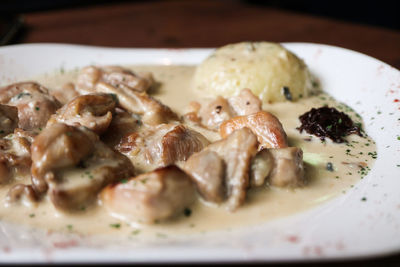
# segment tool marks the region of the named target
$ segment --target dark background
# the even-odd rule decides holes
[[[214,1],[233,2],[240,2],[261,8],[266,7],[274,7],[318,16],[331,17],[336,19],[363,24],[383,27],[398,30],[400,29],[400,12],[398,6],[400,5],[398,1],[394,1],[382,0],[378,1],[368,0],[361,1],[341,0],[332,1],[314,0],[303,1],[287,0],[268,0],[264,1],[252,0],[216,0]],[[6,0],[1,2],[0,7],[0,17],[9,16],[15,14],[52,10],[67,8],[74,8],[86,6],[114,4],[120,2],[151,2],[149,1],[132,1],[126,1],[83,0],[13,0],[15,1]]]

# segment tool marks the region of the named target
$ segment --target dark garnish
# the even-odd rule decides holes
[[[328,162],[326,165],[326,170],[330,171],[331,172],[335,171],[334,170],[333,165],[331,162]]]
[[[327,137],[331,139],[333,142],[340,143],[345,142],[344,137],[350,134],[357,134],[362,137],[361,128],[353,122],[349,116],[342,112],[341,112],[334,108],[324,107],[320,108],[313,108],[309,111],[300,116],[299,119],[301,122],[301,126],[297,128],[301,133],[304,129],[308,133],[316,136],[323,140]]]
[[[282,88],[282,94],[285,96],[286,100],[292,101],[292,97],[289,87],[285,86],[283,87]]]

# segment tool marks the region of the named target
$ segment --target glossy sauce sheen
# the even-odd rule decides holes
[[[363,177],[372,166],[374,160],[371,154],[376,151],[375,144],[370,138],[353,135],[347,137],[348,144],[337,144],[327,140],[323,143],[318,137],[312,137],[306,133],[300,134],[296,127],[300,127],[299,116],[314,107],[320,107],[326,104],[346,113],[356,122],[360,122],[360,118],[351,109],[337,102],[326,94],[322,94],[294,102],[288,102],[264,105],[263,109],[272,113],[280,119],[288,136],[290,146],[297,146],[303,148],[306,173],[309,182],[307,186],[292,190],[287,189],[271,188],[266,186],[249,190],[246,203],[235,212],[229,212],[222,207],[217,207],[206,204],[199,200],[190,207],[191,212],[190,216],[184,215],[169,221],[153,225],[128,224],[110,216],[100,205],[89,206],[78,212],[68,214],[57,211],[47,199],[35,206],[27,207],[22,205],[5,207],[5,196],[12,184],[0,185],[0,220],[56,231],[71,232],[87,235],[95,234],[113,238],[117,235],[123,237],[136,235],[144,238],[155,237],[167,237],[171,235],[194,234],[217,230],[229,230],[239,227],[260,224],[272,219],[293,214],[311,208],[336,196],[343,194]],[[206,96],[200,95],[191,89],[191,81],[195,70],[195,66],[132,66],[133,71],[151,71],[161,86],[152,94],[157,98],[170,107],[180,115],[184,114],[189,102],[195,100],[201,102]],[[62,86],[66,82],[75,81],[78,71],[72,71],[67,73],[60,72],[41,76],[34,79],[51,89]],[[199,131],[211,141],[217,140],[220,136],[216,133],[194,128]],[[345,164],[363,162],[369,165],[362,170],[354,164]],[[15,182],[22,182],[29,183],[29,177],[24,177]],[[327,162],[332,163],[333,171],[327,169]]]

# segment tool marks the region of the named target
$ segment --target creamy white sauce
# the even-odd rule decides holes
[[[17,224],[26,225],[54,231],[75,232],[87,235],[104,235],[112,238],[138,235],[142,237],[195,234],[207,231],[232,229],[238,227],[246,227],[306,210],[346,192],[351,187],[360,180],[367,170],[361,171],[359,167],[343,163],[366,162],[371,169],[374,159],[367,153],[376,151],[374,142],[367,137],[361,137],[353,135],[347,137],[348,144],[336,144],[328,140],[322,143],[317,137],[311,137],[305,133],[301,134],[296,129],[300,124],[298,117],[312,107],[319,107],[325,104],[341,108],[356,121],[360,121],[356,114],[324,93],[320,95],[300,100],[294,103],[289,102],[263,105],[263,108],[277,116],[281,121],[288,136],[290,146],[297,146],[303,149],[306,168],[306,176],[310,182],[305,187],[291,190],[287,189],[271,188],[266,186],[249,190],[246,203],[234,212],[228,212],[222,207],[218,207],[206,204],[199,200],[189,208],[193,211],[189,217],[183,215],[170,221],[152,225],[129,224],[112,217],[99,205],[94,204],[74,213],[63,213],[56,210],[48,200],[44,200],[37,204],[29,207],[13,205],[6,207],[5,202],[5,197],[9,189],[13,184],[22,182],[30,183],[29,177],[19,178],[12,183],[0,186],[0,219]],[[152,94],[174,110],[180,115],[184,114],[189,102],[194,100],[199,101],[208,96],[200,95],[191,89],[191,80],[195,71],[195,66],[132,66],[133,71],[151,71],[161,86]],[[34,79],[49,88],[59,88],[65,83],[76,80],[77,70],[66,73],[47,74]],[[219,134],[195,128],[212,141],[219,139]],[[332,162],[334,168],[333,172],[326,170],[327,162]],[[305,141],[309,137],[312,141]]]

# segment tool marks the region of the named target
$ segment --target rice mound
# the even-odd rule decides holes
[[[194,88],[205,94],[212,95],[232,96],[237,94],[244,88],[248,88],[265,103],[278,102],[290,100],[296,100],[303,97],[306,97],[312,93],[312,84],[310,72],[304,62],[293,53],[276,43],[266,42],[241,42],[243,43],[231,44],[219,48],[199,65],[194,76]]]

